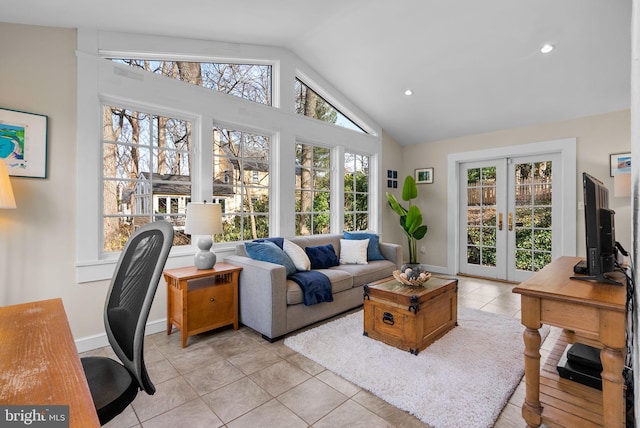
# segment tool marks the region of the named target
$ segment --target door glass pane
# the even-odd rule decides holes
[[[467,170],[467,263],[476,265],[495,266],[496,260],[496,217],[497,213],[496,204],[496,166],[479,168],[471,168]]]
[[[552,161],[516,164],[515,169],[515,200],[516,204],[514,228],[516,233],[515,237],[516,255],[515,262],[517,270],[537,271],[551,261],[552,213]]]

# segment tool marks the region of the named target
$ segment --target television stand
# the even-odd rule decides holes
[[[578,283],[569,279],[574,265],[580,259],[576,257],[560,257],[514,288],[513,292],[521,295],[521,309],[522,323],[526,328],[523,336],[525,347],[524,356],[526,391],[522,414],[530,428],[544,424],[548,426],[601,426],[619,428],[624,427],[625,415],[623,370],[626,351],[626,287],[614,286],[608,283],[590,282]],[[541,337],[539,331],[543,324],[563,328],[566,340],[562,345],[563,351],[568,343],[584,343],[601,349],[600,356],[603,368],[602,377],[602,392],[559,377],[555,368],[541,370],[540,357]],[[612,275],[620,275],[620,281],[625,281],[623,273],[615,272]]]

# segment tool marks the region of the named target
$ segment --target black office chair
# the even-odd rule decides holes
[[[100,422],[103,425],[125,410],[141,389],[151,395],[155,393],[155,388],[149,377],[144,363],[143,348],[145,328],[149,313],[163,269],[173,242],[174,231],[171,225],[165,221],[157,221],[141,227],[130,237],[121,254],[108,292],[104,313],[104,320],[106,332],[109,342],[122,364],[108,357],[86,357],[81,360]]]

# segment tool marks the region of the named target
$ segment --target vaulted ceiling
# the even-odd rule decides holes
[[[405,0],[394,2],[386,0],[332,0],[316,1],[286,0],[182,1],[156,0],[3,0],[1,21],[6,22],[74,28],[87,27],[99,29],[284,47],[294,52],[363,110],[402,145],[432,142],[455,137],[598,114],[630,108],[631,33],[630,28],[631,0],[545,0],[525,1],[503,0]],[[545,55],[539,51],[544,44],[552,44],[555,50]],[[406,88],[414,92],[410,97],[404,94]]]

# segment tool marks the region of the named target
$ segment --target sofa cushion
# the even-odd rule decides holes
[[[340,239],[340,264],[367,264],[367,248],[369,241],[368,239],[364,240],[350,240]]]
[[[285,239],[283,245],[283,249],[285,253],[289,256],[298,271],[307,271],[311,269],[311,263],[309,258],[304,250],[298,245],[287,239]]]
[[[309,258],[311,262],[311,269],[325,269],[334,266],[338,266],[340,262],[332,244],[326,244],[328,245],[314,246],[305,247],[305,251]]]
[[[278,246],[279,248],[283,249],[283,246],[284,238],[280,237],[273,237],[271,238],[262,238],[253,240],[253,242],[272,242]]]
[[[333,294],[353,288],[353,280],[352,275],[344,271],[342,271],[336,268],[331,269],[319,269],[318,271],[326,275],[330,280],[332,285],[331,289]],[[287,280],[286,300],[288,305],[303,304],[303,293],[299,285],[295,282],[291,280]]]
[[[385,260],[379,248],[379,237],[377,234],[364,232],[348,232],[344,231],[344,239],[351,240],[364,240],[369,239],[367,250],[367,261],[378,260]]]
[[[397,269],[395,263],[387,260],[381,261],[371,261],[366,265],[341,265],[338,267],[332,267],[330,270],[338,269],[346,272],[352,275],[353,279],[353,287],[363,286],[364,285],[387,277],[391,277],[393,271]]]
[[[263,242],[245,242],[245,249],[248,255],[253,259],[282,265],[286,268],[287,276],[297,272],[296,268],[294,264],[286,253],[274,243],[269,241]]]

